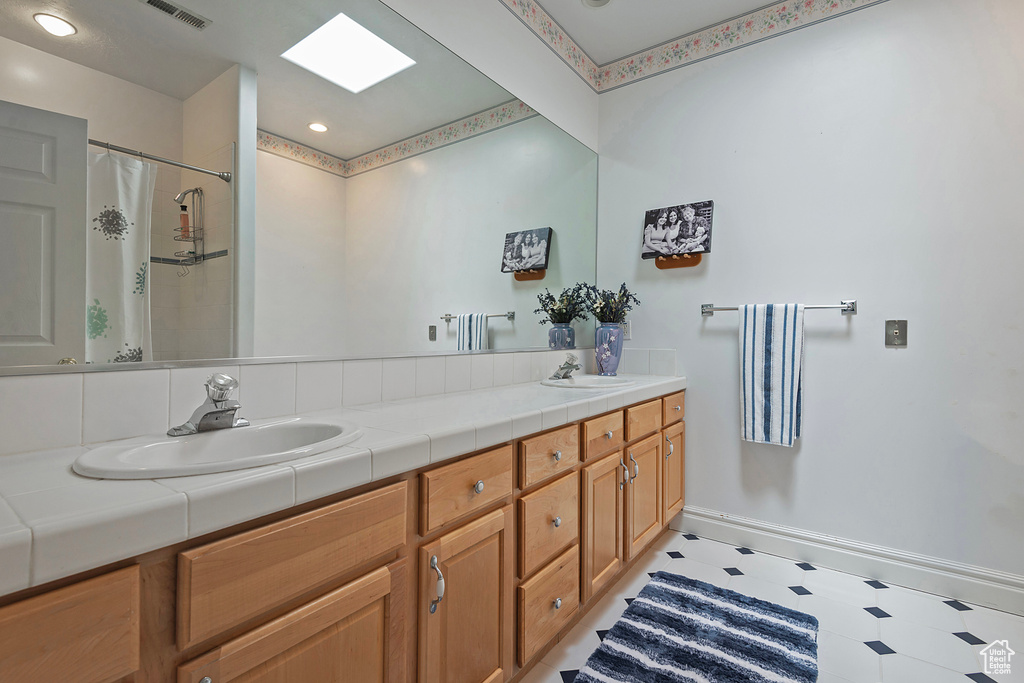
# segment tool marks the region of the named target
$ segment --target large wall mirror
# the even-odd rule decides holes
[[[377,0],[187,0],[168,4],[143,0],[70,1],[59,11],[79,32],[63,39],[48,35],[32,19],[44,3],[20,0],[0,6],[0,240],[0,373],[48,370],[64,356],[106,367],[117,362],[180,362],[229,357],[362,357],[457,351],[457,323],[445,314],[489,313],[488,347],[497,350],[546,346],[546,328],[538,324],[536,295],[546,287],[554,291],[595,277],[597,156]],[[416,64],[356,95],[282,58],[281,54],[341,12],[414,60]],[[506,233],[552,227],[549,265],[542,280],[518,281],[500,270]],[[232,181],[107,150],[86,138],[233,175]],[[57,192],[33,194],[33,180],[64,181]],[[106,183],[118,191],[114,199],[97,193]],[[79,195],[81,206],[68,205],[66,197]],[[325,124],[326,133],[309,129],[313,122]]]

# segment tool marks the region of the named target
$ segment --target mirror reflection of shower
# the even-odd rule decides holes
[[[178,273],[178,277],[186,277],[190,272],[189,266],[200,262],[204,259],[203,240],[204,198],[202,187],[184,190],[174,197],[173,202],[179,205],[181,212],[178,226],[175,230],[174,240],[187,243],[187,248],[174,253],[175,257],[179,258],[181,267]],[[186,197],[190,197],[190,202],[186,205]]]

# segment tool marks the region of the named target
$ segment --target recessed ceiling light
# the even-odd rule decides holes
[[[317,122],[313,122],[308,124],[308,128],[316,132],[325,132],[329,129],[326,125]]]
[[[582,0],[583,5],[594,8],[600,7],[604,6],[608,4],[610,0]]]
[[[342,13],[332,19],[285,52],[282,57],[352,92],[357,93],[415,64],[415,61]]]
[[[32,16],[37,23],[53,36],[63,37],[77,33],[77,29],[72,24],[65,20],[49,14],[42,13],[38,13]]]

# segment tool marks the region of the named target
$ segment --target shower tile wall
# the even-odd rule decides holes
[[[153,360],[179,360],[179,285],[176,266],[151,262],[149,273],[153,346]],[[182,187],[181,169],[161,164],[157,174],[157,183],[153,204],[151,228],[151,256],[172,259],[180,244],[173,240],[174,230],[178,225],[179,206],[172,201]]]

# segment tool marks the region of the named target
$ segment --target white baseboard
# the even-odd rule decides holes
[[[892,584],[948,597],[1017,614],[1024,614],[1024,576],[1013,574],[821,534],[687,505],[669,526],[673,529],[768,553],[782,556]]]

